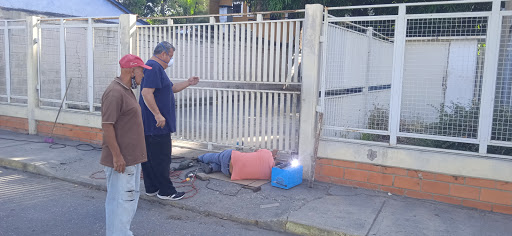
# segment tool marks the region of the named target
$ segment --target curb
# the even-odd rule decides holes
[[[288,221],[286,224],[286,232],[288,232],[300,235],[309,236],[354,236],[352,235],[340,232],[323,229],[312,226],[306,225],[299,223]]]
[[[202,210],[197,207],[181,204],[175,201],[169,201],[161,200],[141,193],[140,198],[150,202],[173,206],[180,209],[189,211],[206,216],[210,216],[243,224],[253,225],[263,229],[280,232],[286,232],[295,233],[292,231],[288,231],[286,226],[290,223],[286,219],[280,220],[275,220],[263,221],[246,219],[230,215],[207,210]],[[52,178],[97,190],[106,191],[106,186],[102,184],[93,183],[81,180],[74,179],[55,175],[45,167],[30,163],[26,163],[19,161],[0,158],[0,167],[4,167],[18,170]],[[310,234],[300,234],[303,235],[312,235]]]

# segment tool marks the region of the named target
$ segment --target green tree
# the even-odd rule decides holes
[[[289,10],[304,9],[306,4],[321,4],[328,7],[343,6],[369,5],[382,4],[426,2],[447,1],[445,0],[370,0],[247,0],[247,1],[251,7],[252,11],[272,11]],[[419,6],[409,9],[408,13],[430,13],[453,12],[462,10],[467,11],[473,11],[490,10],[490,4],[486,3],[469,3],[467,4],[445,5]],[[356,16],[365,15],[396,14],[397,8],[379,8],[377,9],[372,9],[368,10],[356,9],[348,11],[337,11],[332,14],[343,16],[346,15]]]
[[[125,6],[131,11],[136,14],[143,17],[164,16],[179,16],[202,15],[207,14],[208,10],[208,0],[117,0]]]

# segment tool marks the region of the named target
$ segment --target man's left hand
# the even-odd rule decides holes
[[[190,77],[188,80],[189,86],[196,85],[197,85],[199,81],[199,77],[193,76],[195,77]]]

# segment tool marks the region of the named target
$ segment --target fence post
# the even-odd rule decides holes
[[[306,7],[303,37],[302,70],[303,74],[302,77],[300,121],[299,150],[299,160],[303,167],[304,176],[309,176],[311,169],[311,164],[314,153],[316,122],[316,112],[319,94],[320,50],[320,39],[322,27],[323,13],[323,6],[319,4],[308,4]]]
[[[389,121],[389,128],[390,136],[389,145],[397,145],[397,135],[399,131],[401,107],[402,87],[404,67],[405,55],[406,33],[407,22],[406,19],[406,5],[399,5],[399,11],[397,21],[396,20],[395,33],[394,51],[393,60],[392,82],[391,93],[390,108]]]
[[[11,83],[10,62],[10,49],[9,44],[10,46],[9,37],[9,30],[8,25],[9,27],[8,21],[4,21],[4,27],[5,25],[4,33],[3,38],[4,36],[4,44],[5,74],[5,79],[6,85],[5,83],[6,88],[7,102],[10,103],[11,101]]]
[[[493,2],[491,15],[488,21],[488,28],[486,38],[486,48],[484,64],[484,73],[482,81],[482,87],[481,102],[479,116],[478,134],[479,144],[479,153],[487,153],[487,147],[491,137],[492,122],[493,122],[495,91],[496,87],[497,69],[499,55],[502,17],[500,15],[501,1],[495,0]]]
[[[27,67],[27,110],[28,130],[29,134],[37,134],[37,124],[35,118],[35,114],[36,110],[39,106],[38,86],[38,58],[37,54],[38,44],[38,34],[39,30],[38,27],[38,23],[39,17],[30,16],[26,18],[27,27],[27,59],[26,63]]]
[[[119,19],[120,29],[119,35],[120,39],[120,58],[127,54],[137,54],[138,47],[137,44],[137,32],[136,27],[137,19],[137,15],[131,14],[121,14]],[[135,96],[138,101],[140,92],[140,87],[134,90]]]
[[[122,14],[120,17],[120,42],[121,46],[120,50],[121,54],[121,57],[127,54],[133,54],[134,51],[136,51],[136,29],[137,15],[131,14]]]

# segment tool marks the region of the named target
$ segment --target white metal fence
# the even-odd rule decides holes
[[[39,98],[41,106],[59,107],[69,83],[69,90],[63,108],[68,109],[87,110],[91,112],[98,112],[101,105],[101,96],[108,85],[119,73],[118,61],[120,57],[120,48],[119,23],[117,18],[99,19],[95,18],[67,19],[44,19],[40,20],[39,51]]]
[[[174,54],[175,64],[166,72],[174,83],[192,76],[200,76],[201,80],[200,84],[177,94],[177,132],[173,138],[220,145],[275,149],[287,152],[297,152],[298,137],[298,110],[300,95],[300,49],[302,25],[303,19],[297,20],[283,20],[248,22],[157,25],[138,26],[138,46],[139,54],[145,61],[151,57],[154,48],[159,42],[168,41],[177,48]]]
[[[512,147],[512,112],[511,100],[512,68],[511,11],[501,10],[501,1],[476,1],[466,2],[458,1],[453,4],[488,4],[488,10],[477,12],[435,13],[429,14],[406,14],[406,9],[438,3],[422,3],[393,5],[368,7],[343,7],[329,8],[325,12],[322,81],[320,102],[326,117],[324,125],[323,137],[328,139],[376,141],[388,143],[431,147],[485,153],[512,155],[511,150],[505,147]],[[331,16],[337,11],[373,11],[382,7],[394,8],[398,14],[343,17]]]
[[[26,44],[27,40],[26,33],[26,20],[0,20],[0,101],[10,103],[27,104],[27,82],[26,53]]]

